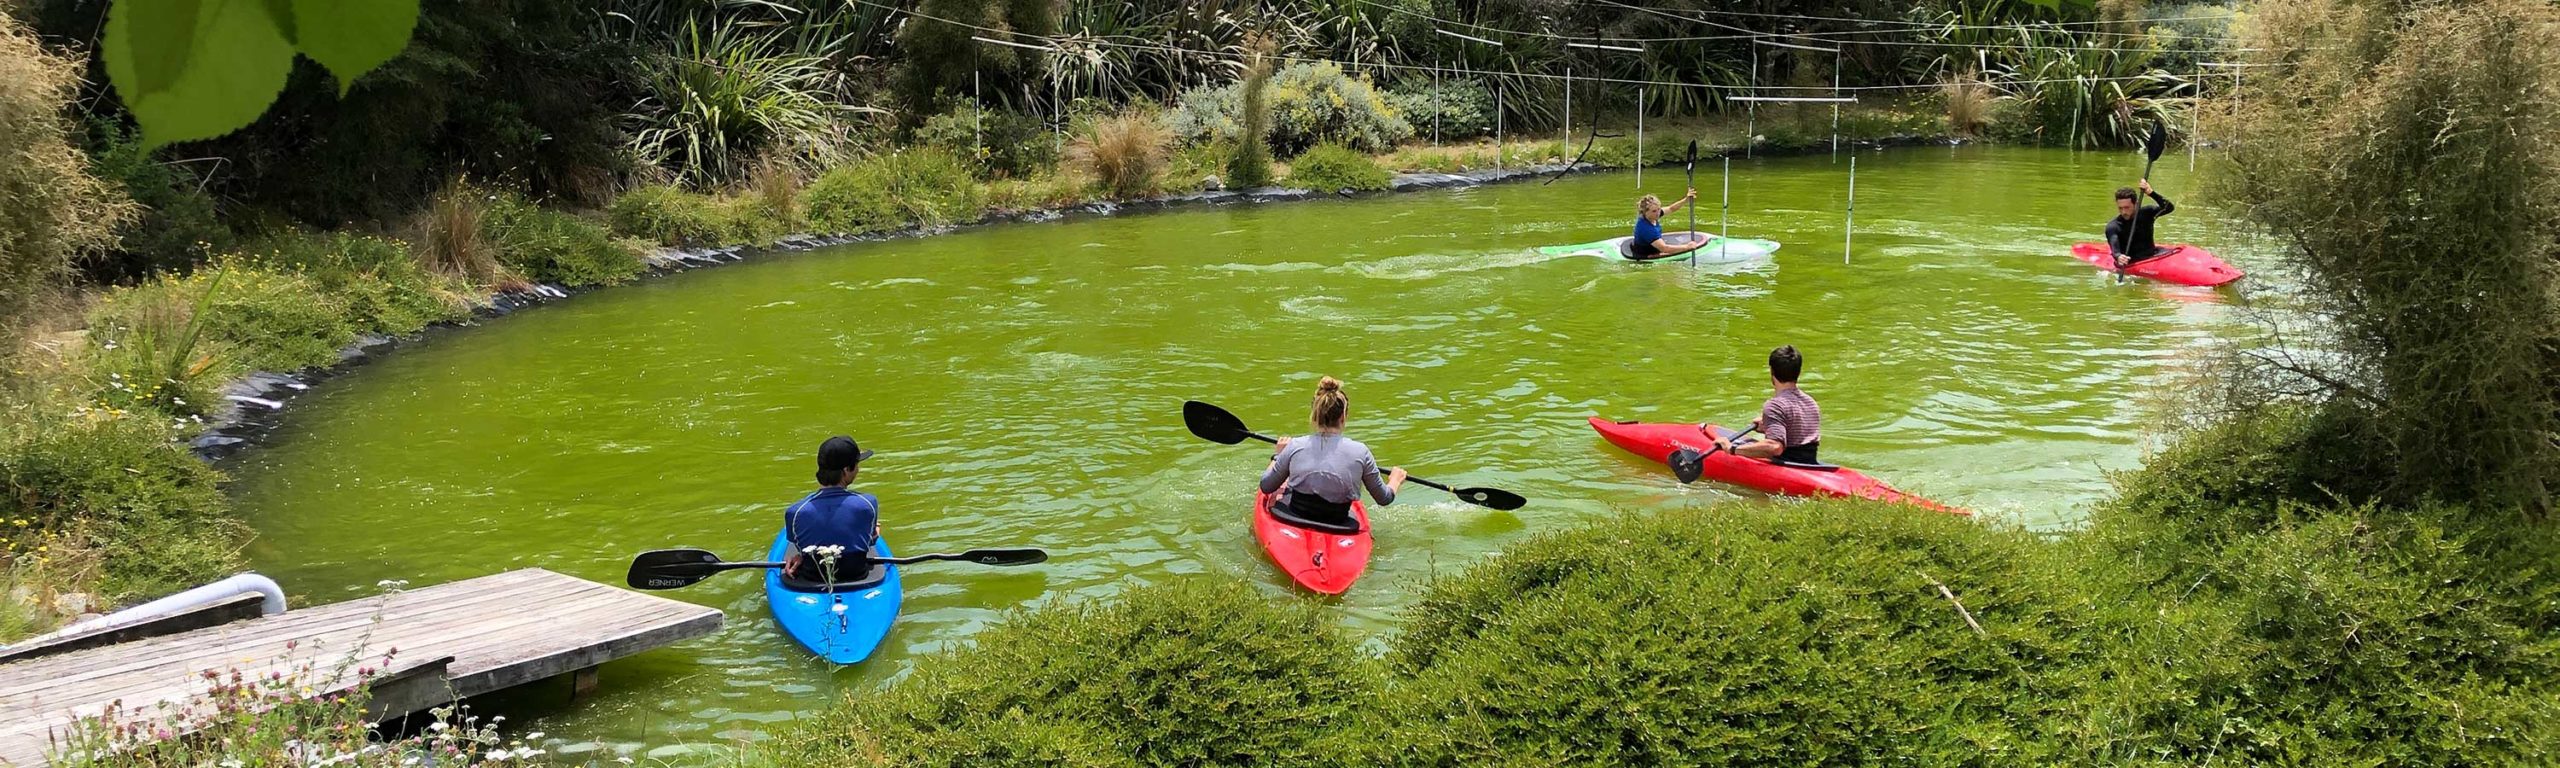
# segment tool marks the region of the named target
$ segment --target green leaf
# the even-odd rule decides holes
[[[178,79],[192,51],[201,5],[195,0],[121,0],[110,9],[107,30],[107,66],[119,89],[144,96],[168,89]]]
[[[419,0],[291,0],[294,24],[301,52],[327,68],[338,82],[341,97],[360,76],[397,56],[409,41],[419,13]]]
[[[215,137],[249,124],[265,111],[286,82],[295,55],[262,0],[118,0],[110,12],[103,48],[111,83],[141,125],[145,150],[177,142]],[[182,35],[174,24],[178,18],[188,19]]]

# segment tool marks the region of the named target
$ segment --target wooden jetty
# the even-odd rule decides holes
[[[64,728],[113,706],[152,720],[163,720],[213,685],[205,673],[263,678],[273,671],[299,681],[293,690],[307,697],[339,695],[358,686],[362,669],[371,669],[369,711],[377,719],[413,713],[464,698],[567,674],[574,692],[591,690],[597,664],[710,633],[724,622],[721,611],[537,569],[526,569],[258,618],[257,596],[248,595],[144,626],[0,653],[0,765],[28,768],[46,765]]]

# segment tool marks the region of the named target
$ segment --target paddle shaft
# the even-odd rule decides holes
[[[880,565],[907,565],[930,561],[973,561],[968,553],[934,553],[921,555],[872,559],[867,562]],[[778,561],[725,561],[717,563],[709,563],[699,566],[706,570],[717,571],[749,569],[767,569],[784,567],[787,563]]]
[[[1454,494],[1458,494],[1458,491],[1446,485],[1408,474],[1406,480],[1425,486]],[[1247,430],[1243,433],[1249,438],[1277,445],[1277,439]]]

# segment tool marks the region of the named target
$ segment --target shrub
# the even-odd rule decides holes
[[[912,225],[937,226],[978,216],[980,190],[962,162],[946,151],[920,149],[878,155],[826,172],[803,192],[803,206],[812,225],[830,232],[859,233],[882,231]]]
[[[172,440],[173,432],[158,415],[115,415],[92,411],[73,418],[46,417],[0,436],[0,510],[0,517],[26,521],[43,536],[12,536],[12,542],[46,547],[44,552],[16,551],[11,556],[59,557],[71,550],[90,550],[102,563],[101,592],[109,599],[159,594],[196,585],[238,566],[238,548],[247,541],[247,529],[228,517],[227,502],[218,485],[222,476]]]
[[[630,190],[614,200],[607,213],[614,231],[672,246],[718,244],[728,226],[716,200],[669,185],[653,185]]]
[[[486,239],[509,268],[533,281],[575,286],[621,283],[646,269],[637,255],[616,242],[605,228],[572,215],[542,208],[511,194],[499,194],[489,203],[482,225]]]
[[[195,174],[178,165],[157,163],[143,149],[136,134],[109,120],[91,119],[91,158],[98,176],[118,186],[138,207],[138,213],[117,230],[117,244],[111,251],[89,261],[83,270],[91,280],[104,283],[126,282],[161,271],[186,269],[205,257],[233,248],[237,236],[219,217],[216,203]]]
[[[346,233],[317,234],[289,231],[248,246],[239,256],[241,263],[278,270],[300,272],[348,310],[350,322],[361,332],[395,335],[411,334],[437,322],[467,318],[472,301],[469,286],[454,278],[430,273],[404,243],[386,238]]]
[[[1057,603],[1013,616],[977,636],[971,647],[920,661],[913,674],[879,694],[852,698],[779,734],[763,751],[780,764],[841,764],[887,766],[1287,766],[1363,764],[1346,756],[1365,750],[1363,709],[1375,698],[1375,669],[1320,604],[1271,598],[1231,580],[1189,579],[1132,589],[1108,601]]]
[[[1329,141],[1372,152],[1384,152],[1413,134],[1413,127],[1364,80],[1348,76],[1332,63],[1300,63],[1279,69],[1266,90],[1274,116],[1268,137],[1275,154],[1290,155]],[[1233,141],[1243,135],[1241,83],[1193,88],[1182,94],[1171,125],[1178,137],[1194,143],[1222,140]]]
[[[1209,146],[1232,146],[1226,171],[1229,185],[1240,190],[1266,186],[1272,181],[1270,136],[1272,121],[1269,84],[1276,66],[1274,44],[1268,37],[1256,37],[1248,42],[1249,57],[1247,67],[1239,85],[1241,92],[1236,132],[1225,140],[1201,142]]]
[[[1381,191],[1391,187],[1392,173],[1366,155],[1342,146],[1328,144],[1316,147],[1292,161],[1287,183],[1292,186],[1329,192],[1346,189],[1364,191]]]
[[[1436,137],[1445,140],[1464,140],[1492,136],[1495,131],[1492,95],[1482,84],[1474,81],[1451,78],[1442,80],[1435,89],[1427,80],[1390,89],[1383,98],[1410,126],[1415,137]]]
[[[1166,164],[1169,133],[1153,115],[1133,111],[1094,122],[1086,135],[1079,137],[1072,153],[1079,164],[1092,174],[1111,196],[1123,199],[1142,197],[1155,191],[1159,185],[1159,177]]]
[[[1857,501],[1766,506],[1732,505],[1614,520],[1507,548],[1504,555],[1432,587],[1407,616],[1389,658],[1400,674],[1398,731],[1385,740],[1405,748],[1409,765],[1538,764],[1597,765],[1688,764],[1975,764],[1989,753],[2018,764],[2036,764],[2033,735],[2046,718],[2074,719],[2071,666],[2109,649],[2085,628],[2103,617],[2104,600],[2034,536],[1902,507]],[[1962,603],[1963,610],[1936,590],[1941,583]]]
[[[2370,419],[2371,444],[2333,449],[2366,458],[2361,473],[2378,478],[2382,499],[2399,505],[2429,498],[2553,510],[2560,502],[2560,360],[2560,245],[2560,146],[2542,138],[2560,134],[2560,81],[2560,7],[2524,0],[2444,5],[2309,0],[2261,6],[2247,33],[2248,63],[2294,66],[2297,76],[2242,79],[2232,107],[2232,190],[2247,215],[2287,244],[2286,258],[2301,277],[2303,347],[2323,350],[2314,357],[2268,355],[2242,377],[2263,382],[2267,400],[2308,393]],[[2428,258],[2431,253],[2462,253],[2459,259]]]
[[[632,152],[645,161],[665,168],[685,182],[706,187],[746,177],[756,157],[776,154],[817,157],[831,155],[832,131],[841,108],[832,103],[843,76],[821,56],[795,50],[784,36],[764,33],[742,25],[688,23],[673,43],[671,52],[645,59],[643,83],[652,96],[627,121],[644,127],[632,135]]]
[[[963,105],[926,120],[915,136],[918,143],[943,150],[966,160],[980,179],[991,179],[1027,176],[1054,168],[1058,161],[1058,142],[1053,139],[1049,128],[1037,117],[1013,111],[990,111],[974,105]]]
[[[472,185],[466,179],[457,177],[449,182],[431,201],[415,226],[419,260],[428,270],[478,286],[492,286],[512,277],[505,273],[493,245],[486,241],[483,222],[490,196]]]
[[[0,219],[0,323],[12,325],[34,296],[49,288],[70,271],[75,259],[114,245],[116,231],[135,214],[132,204],[118,189],[92,175],[87,160],[71,141],[71,128],[63,117],[80,81],[80,63],[51,54],[8,13],[0,17],[0,59],[0,158]]]
[[[219,343],[242,364],[257,370],[290,371],[335,364],[340,350],[353,341],[358,332],[340,300],[325,293],[313,280],[299,273],[225,262],[184,277],[164,277],[133,287],[111,291],[92,308],[88,318],[93,340],[103,344],[131,341],[137,328],[151,327],[159,317],[195,317],[204,340]]]

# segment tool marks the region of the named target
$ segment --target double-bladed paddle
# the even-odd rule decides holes
[[[1694,193],[1694,166],[1697,155],[1697,141],[1693,139],[1687,145],[1684,167],[1688,191]],[[1684,208],[1688,214],[1690,238],[1697,238],[1702,236],[1696,231],[1695,202],[1692,198]],[[1697,257],[1693,252],[1689,260],[1693,272],[1697,267]]]
[[[1235,445],[1249,439],[1275,444],[1277,439],[1251,431],[1233,414],[1220,407],[1198,401],[1186,401],[1184,405],[1184,421],[1192,433],[1203,439],[1226,445]],[[1505,490],[1490,488],[1455,488],[1408,474],[1407,479],[1418,484],[1448,492],[1464,502],[1497,510],[1516,510],[1526,505],[1525,498]]]
[[[679,588],[691,585],[718,573],[733,570],[779,568],[785,563],[772,561],[723,561],[714,552],[698,549],[665,549],[645,552],[635,557],[627,576],[627,583],[635,589],[658,590]],[[1035,548],[973,549],[958,553],[938,553],[899,557],[870,559],[870,564],[905,565],[930,561],[956,561],[995,566],[1016,566],[1040,563],[1047,559],[1046,551]]]
[[[1676,450],[1667,458],[1667,462],[1675,472],[1675,477],[1683,484],[1693,483],[1703,475],[1703,459],[1719,450],[1711,446],[1708,450],[1702,451],[1684,446]],[[1755,430],[1751,427],[1734,434],[1728,441],[1737,440]]]
[[[2149,171],[2164,152],[2166,137],[2165,124],[2161,121],[2155,120],[2152,129],[2144,139],[2143,148],[2146,155],[2146,163],[2140,179],[2147,182]],[[2125,270],[2129,266],[2132,254],[2120,254],[2117,266],[2116,282],[2120,284],[2126,280]],[[2136,202],[2138,220],[2139,209],[2145,201],[2137,197]]]

